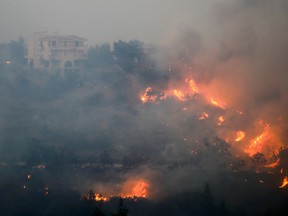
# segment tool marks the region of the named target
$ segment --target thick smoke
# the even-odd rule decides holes
[[[47,175],[49,184],[57,187],[59,179],[66,179],[66,186],[82,192],[92,189],[105,195],[122,194],[129,182],[144,179],[149,182],[151,199],[159,199],[183,192],[196,190],[202,187],[205,182],[210,182],[214,188],[226,182],[230,183],[235,180],[239,185],[251,180],[251,188],[259,181],[259,177],[235,176],[228,172],[258,168],[259,161],[252,160],[242,151],[248,141],[263,131],[263,127],[259,125],[259,121],[270,125],[274,143],[278,148],[287,146],[288,68],[287,56],[288,52],[288,3],[284,1],[247,1],[242,0],[216,4],[211,14],[211,26],[202,32],[193,28],[178,32],[177,36],[163,47],[154,50],[149,57],[140,54],[138,59],[126,59],[125,68],[121,63],[95,69],[87,69],[81,75],[73,74],[62,77],[31,71],[6,70],[2,75],[1,90],[1,127],[0,136],[2,158],[7,162],[14,161],[24,161],[33,167],[41,162],[57,169],[61,166],[63,170],[54,177]],[[188,89],[186,80],[194,79],[201,92],[190,95],[184,102],[166,94],[172,89]],[[150,94],[158,99],[154,102],[142,103],[141,97],[149,85],[154,90]],[[247,132],[248,139],[244,142],[236,143],[231,139],[238,130]],[[228,183],[222,190],[215,189],[217,196],[227,198],[231,188]],[[225,109],[211,105],[205,96],[216,98],[224,104]],[[221,127],[217,125],[218,117],[224,115],[225,121]],[[210,117],[199,120],[203,112],[207,112]],[[271,184],[276,187],[278,183],[270,179]],[[65,170],[67,163],[71,166]],[[235,197],[231,202],[238,201]]]
[[[264,1],[233,1],[228,3],[220,3],[216,4],[211,14],[213,21],[208,32],[201,32],[197,33],[193,31],[180,32],[171,49],[168,53],[174,55],[173,58],[178,57],[175,63],[180,68],[182,81],[186,78],[192,78],[196,80],[198,84],[205,87],[204,91],[209,94],[213,92],[214,97],[218,98],[225,102],[228,109],[241,110],[244,114],[240,121],[237,121],[231,117],[229,127],[232,127],[251,130],[257,126],[259,119],[269,123],[279,139],[278,142],[285,146],[287,142],[285,135],[285,131],[287,119],[287,64],[286,57],[288,49],[287,44],[287,1],[278,2]],[[229,117],[229,111],[225,114]],[[194,50],[189,52],[186,50]]]

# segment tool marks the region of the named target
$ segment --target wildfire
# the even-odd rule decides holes
[[[188,80],[190,79],[186,79],[185,82],[188,83],[190,88],[193,92],[193,94],[198,93],[199,93],[198,87],[197,86],[194,80],[192,79]]]
[[[264,154],[271,162],[271,157],[283,146],[281,142],[281,137],[279,137],[279,130],[274,126],[271,130],[269,125],[263,120],[258,120],[258,128],[260,131],[258,135],[253,135],[246,127],[245,132],[240,130],[236,132],[236,136],[234,130],[229,130],[229,122],[224,117],[226,114],[226,108],[229,107],[229,114],[233,113],[238,116],[234,120],[240,119],[244,112],[237,107],[237,109],[233,110],[233,106],[229,106],[225,103],[217,92],[212,92],[212,90],[209,86],[197,85],[194,79],[189,78],[182,80],[182,84],[178,82],[170,82],[167,89],[159,90],[152,89],[152,87],[147,87],[140,98],[143,103],[157,103],[168,98],[174,98],[179,101],[188,101],[193,98],[194,102],[198,100],[201,104],[203,98],[205,100],[205,104],[207,103],[213,106],[220,108],[223,113],[219,115],[213,116],[213,112],[209,113],[201,110],[197,120],[204,120],[208,118],[215,119],[215,124],[222,127],[224,123],[228,126],[222,129],[219,133],[221,137],[228,142],[230,141],[243,143],[243,140],[248,140],[247,144],[242,149],[242,151],[250,156],[260,153]],[[181,110],[192,112],[191,107],[187,108],[186,105],[190,105],[190,103],[185,103],[185,107]],[[277,166],[272,164],[266,165],[270,167]],[[199,97],[192,97],[196,94],[199,94]]]
[[[220,103],[216,101],[216,100],[211,97],[210,98],[210,102],[211,104],[224,110],[225,110],[224,104],[223,106],[221,103]]]
[[[220,108],[224,110],[225,110],[225,108],[224,103],[217,101],[212,97],[207,97],[207,94],[209,94],[209,92],[201,91],[198,87],[196,83],[193,79],[185,79],[185,84],[184,82],[180,87],[177,85],[176,89],[175,86],[166,90],[161,91],[161,94],[157,93],[157,91],[153,90],[150,86],[146,88],[144,92],[140,97],[142,103],[148,103],[146,102],[154,103],[159,100],[163,100],[170,96],[170,97],[174,97],[178,99],[180,101],[186,101],[194,95],[197,94],[202,94],[212,105]]]
[[[148,196],[148,191],[150,186],[148,182],[142,179],[129,179],[129,180],[125,182],[123,186],[121,191],[120,196],[124,198],[147,198]]]
[[[265,165],[266,168],[274,168],[278,166],[279,166],[280,162],[280,161],[279,157],[276,161],[270,164]]]
[[[83,198],[87,200],[94,200],[97,202],[104,202],[109,201],[111,197],[114,197],[131,198],[135,199],[140,198],[146,198],[148,197],[149,183],[143,180],[136,180],[138,181],[132,180],[128,180],[122,187],[121,193],[117,194],[112,194],[108,196],[105,196],[99,193],[93,193],[93,197],[89,194],[83,194]]]
[[[265,131],[258,136],[251,140],[250,145],[243,151],[246,153],[250,156],[251,156],[257,153],[257,152],[262,153],[265,146],[265,142],[270,138],[269,133],[270,125],[268,124],[266,124],[264,130]]]
[[[121,194],[121,197],[126,198],[136,198],[134,197],[143,198],[147,198],[148,194],[148,192],[149,184],[146,182],[142,180],[140,181],[138,181],[131,190],[131,191],[126,194]]]
[[[182,91],[175,89],[174,90],[174,95],[179,99],[177,100],[184,101],[186,100],[186,96],[184,95]]]
[[[224,122],[225,121],[224,116],[220,116],[218,119],[218,124],[216,125],[221,126]]]
[[[140,97],[140,100],[144,103],[151,102],[149,103],[154,103],[159,100],[163,100],[170,96],[170,97],[174,97],[181,101],[186,101],[188,98],[193,96],[194,94],[199,93],[199,90],[197,86],[195,81],[192,79],[185,79],[185,84],[180,87],[179,86],[170,88],[170,89],[165,90],[161,91],[161,93],[156,91],[151,88],[153,87],[147,87],[144,92]]]
[[[186,78],[185,83],[188,84],[188,88],[187,86],[183,86],[185,87],[180,89],[182,90],[176,89],[174,89],[173,93],[176,98],[181,101],[186,101],[188,97],[192,97],[194,94],[199,93],[198,87],[193,79],[187,79]]]
[[[288,183],[288,177],[286,176],[285,176],[282,182],[282,185],[279,186],[279,188],[284,188]]]
[[[100,201],[104,201],[105,202],[109,200],[107,197],[103,197],[102,194],[97,194],[96,192],[95,197],[95,201],[99,202]]]
[[[246,134],[242,131],[238,131],[236,134],[236,138],[235,141],[238,142],[244,139],[245,135]]]
[[[206,112],[202,112],[199,118],[197,119],[202,120],[207,119],[209,116]]]
[[[155,102],[157,98],[157,95],[153,94],[153,91],[151,87],[147,87],[145,91],[141,97],[142,104],[143,103],[152,102]]]

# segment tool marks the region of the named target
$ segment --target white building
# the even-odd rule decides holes
[[[25,57],[27,60],[29,66],[38,69],[45,69],[49,71],[77,71],[82,69],[83,63],[87,56],[87,48],[83,43],[87,40],[80,37],[69,35],[66,36],[62,35],[49,35],[45,32],[38,32],[40,33],[35,33],[33,37],[29,38],[26,42],[26,46]]]

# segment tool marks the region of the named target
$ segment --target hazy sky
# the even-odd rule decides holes
[[[203,29],[209,21],[209,14],[214,3],[225,0],[211,0],[207,1],[195,0],[110,0],[20,0],[0,0],[0,25],[1,29],[0,42],[6,42],[15,39],[19,36],[27,37],[33,34],[33,32],[46,30],[51,33],[68,34],[73,34],[87,38],[90,44],[116,41],[120,39],[124,40],[137,39],[147,42],[157,42],[165,40],[171,34],[179,29],[189,27]]]

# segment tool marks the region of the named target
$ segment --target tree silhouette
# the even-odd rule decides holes
[[[26,62],[24,56],[24,52],[25,42],[23,37],[19,37],[18,40],[15,41],[13,40],[9,43],[10,55],[11,60],[16,63],[20,65],[24,65]]]
[[[218,215],[221,216],[228,216],[229,214],[227,210],[225,201],[222,200],[218,209]]]
[[[117,42],[114,42],[114,47],[113,45],[114,51],[114,56],[116,57],[118,65],[125,71],[130,72],[132,72],[136,65],[140,63],[140,62],[143,58],[144,54],[143,43],[137,40],[134,40],[127,42],[121,40]]]
[[[202,199],[203,204],[202,202],[203,208],[203,215],[208,216],[210,216],[214,215],[215,211],[214,202],[214,200],[210,186],[208,183],[206,183],[204,188],[203,197],[202,195],[203,201]]]
[[[85,67],[89,69],[101,67],[110,66],[114,64],[113,55],[111,49],[110,44],[102,44],[94,47],[91,47],[88,49],[87,58],[85,61]]]
[[[121,198],[119,199],[118,212],[114,214],[111,215],[114,216],[127,216],[129,211],[128,210],[124,205],[123,203],[123,199]]]
[[[267,161],[264,156],[264,154],[258,152],[251,157],[253,158],[251,158],[254,163],[255,167],[258,168],[261,166],[265,165]]]
[[[96,208],[93,214],[93,216],[105,216],[105,214],[98,208]]]

